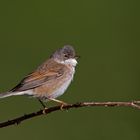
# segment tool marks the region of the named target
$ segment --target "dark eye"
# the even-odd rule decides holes
[[[63,54],[65,55],[63,56],[67,58],[69,56],[67,54]]]

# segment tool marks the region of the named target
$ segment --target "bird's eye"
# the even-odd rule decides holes
[[[64,54],[64,57],[68,57],[68,55],[66,54]]]

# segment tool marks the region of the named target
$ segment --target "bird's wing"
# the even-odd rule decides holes
[[[55,62],[49,61],[51,62],[47,61],[49,62],[45,63],[42,65],[35,71],[28,75],[15,87],[11,90],[12,92],[17,91],[15,92],[29,90],[40,86],[44,84],[48,81],[50,81],[54,79],[56,79],[62,76],[64,73],[65,66],[62,64],[57,63]]]

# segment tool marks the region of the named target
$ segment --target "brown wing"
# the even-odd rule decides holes
[[[62,76],[63,75],[65,66],[61,64],[56,63],[56,62],[51,60],[51,62],[49,59],[48,61],[44,63],[39,67],[38,68],[37,70],[30,74],[26,77],[15,87],[10,91],[23,91],[35,88],[42,85],[46,82],[55,78],[58,78]]]

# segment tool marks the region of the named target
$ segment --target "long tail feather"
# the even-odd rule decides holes
[[[12,96],[20,95],[24,95],[26,93],[22,92],[6,92],[4,93],[0,93],[0,98],[4,98]]]

